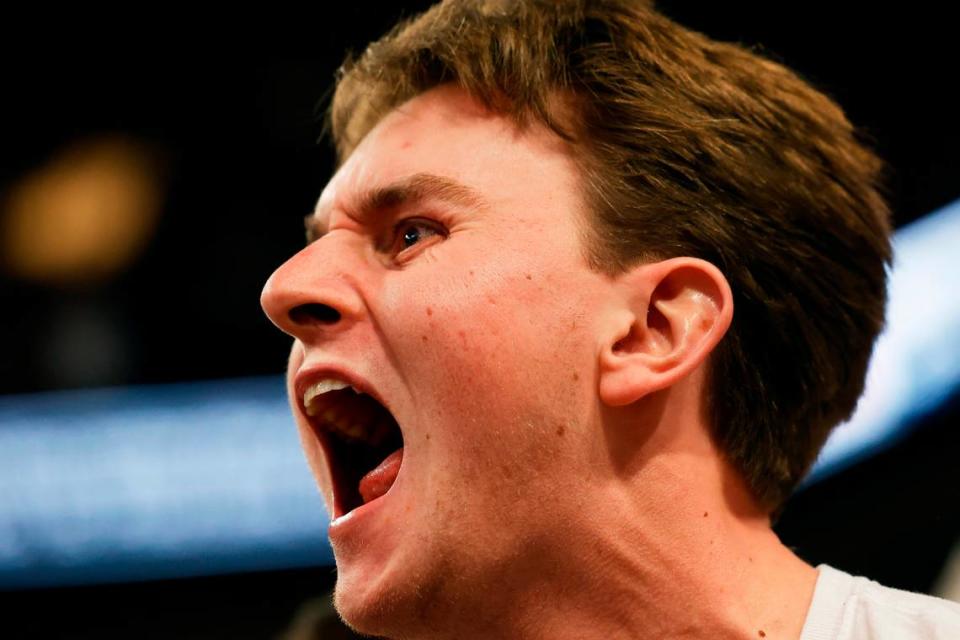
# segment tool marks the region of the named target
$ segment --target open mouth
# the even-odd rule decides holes
[[[389,411],[372,396],[358,391],[347,383],[337,379],[325,379],[314,383],[305,390],[302,397],[304,410],[323,447],[330,467],[334,493],[334,517],[339,517],[386,494],[396,479],[403,457],[403,438],[398,424]]]

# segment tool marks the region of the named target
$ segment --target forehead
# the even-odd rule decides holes
[[[334,209],[349,212],[376,200],[387,203],[398,194],[397,187],[405,187],[461,199],[478,196],[488,205],[518,197],[527,200],[537,197],[552,198],[559,189],[579,191],[579,175],[567,146],[557,135],[540,125],[530,125],[521,130],[510,118],[489,112],[458,88],[443,86],[419,95],[391,112],[365,137],[324,189],[313,214],[322,226]]]

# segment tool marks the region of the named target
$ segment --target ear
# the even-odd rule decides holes
[[[611,314],[610,331],[600,355],[600,398],[608,406],[622,406],[630,404],[651,393],[671,386],[686,376],[704,362],[729,328],[733,313],[733,298],[728,282],[719,270],[709,262],[689,257],[682,257],[637,266],[617,277],[617,283],[622,293],[616,313]]]

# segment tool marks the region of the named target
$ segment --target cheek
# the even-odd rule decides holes
[[[437,282],[418,289],[417,294],[404,302],[400,316],[405,319],[394,342],[402,352],[403,365],[414,368],[418,377],[425,374],[430,378],[440,373],[453,384],[472,386],[482,377],[509,381],[535,367],[541,359],[551,354],[550,342],[556,331],[557,318],[549,299],[540,288],[523,276],[486,275],[477,270],[460,279]]]
[[[435,281],[404,301],[396,336],[391,341],[398,347],[397,357],[416,393],[421,416],[427,424],[440,422],[453,425],[459,434],[467,434],[460,448],[488,446],[492,440],[517,437],[515,425],[519,419],[530,422],[523,428],[540,443],[544,433],[567,432],[571,416],[575,421],[580,411],[571,411],[590,373],[582,371],[590,355],[584,340],[584,319],[575,305],[557,295],[558,288],[551,278],[521,267],[508,274],[466,270],[466,275]]]

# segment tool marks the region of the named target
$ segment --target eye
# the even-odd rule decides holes
[[[446,230],[438,222],[420,218],[411,218],[399,222],[394,229],[394,249],[399,254],[434,237],[446,237]]]

